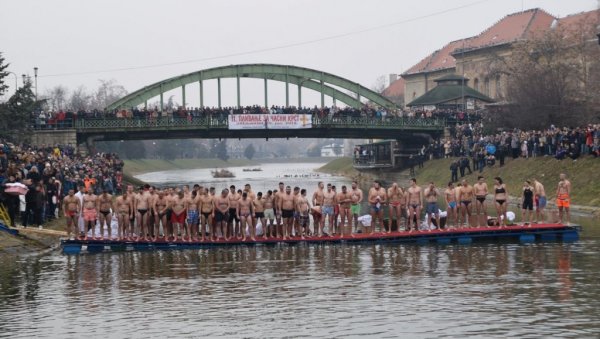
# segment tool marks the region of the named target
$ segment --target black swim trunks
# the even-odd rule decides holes
[[[227,221],[230,222],[234,221],[238,222],[240,221],[237,216],[237,209],[235,208],[230,208],[229,211],[229,217]]]
[[[282,218],[293,218],[294,216],[294,212],[293,210],[283,209],[282,210]]]

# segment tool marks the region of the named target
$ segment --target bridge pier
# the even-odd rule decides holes
[[[73,147],[77,147],[77,134],[75,129],[67,129],[63,130],[38,130],[34,131],[31,135],[31,143],[35,145],[40,145],[44,144],[53,146],[58,144],[61,145],[67,145]]]

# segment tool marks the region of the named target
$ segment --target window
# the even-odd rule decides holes
[[[500,75],[497,75],[495,79],[495,97],[498,98],[500,97],[502,92],[501,89],[501,82]]]
[[[489,89],[490,83],[489,78],[486,77],[484,81],[484,94],[488,96],[490,95],[490,87]]]

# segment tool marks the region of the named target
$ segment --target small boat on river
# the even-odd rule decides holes
[[[236,175],[232,172],[226,169],[217,169],[219,170],[215,170],[211,171],[213,178],[234,178],[235,176]]]
[[[243,171],[246,172],[253,172],[264,171],[260,168],[244,168]]]
[[[94,253],[108,251],[164,250],[181,249],[196,249],[235,246],[319,244],[338,244],[349,245],[372,244],[388,244],[411,243],[422,245],[444,245],[457,244],[466,245],[476,242],[504,242],[508,241],[524,243],[529,243],[537,241],[555,241],[572,242],[578,240],[581,226],[575,225],[553,224],[537,224],[529,226],[521,225],[502,227],[496,226],[445,230],[419,231],[412,232],[402,231],[387,233],[362,233],[339,236],[327,236],[321,237],[311,236],[302,238],[294,237],[286,239],[257,237],[255,241],[250,240],[242,241],[237,239],[209,241],[167,241],[160,239],[156,241],[106,240],[62,240],[61,244],[64,254]]]

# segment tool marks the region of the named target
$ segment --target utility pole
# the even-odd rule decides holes
[[[38,87],[37,83],[38,71],[38,67],[34,67],[34,71],[35,85],[35,99],[37,103],[38,97]]]

